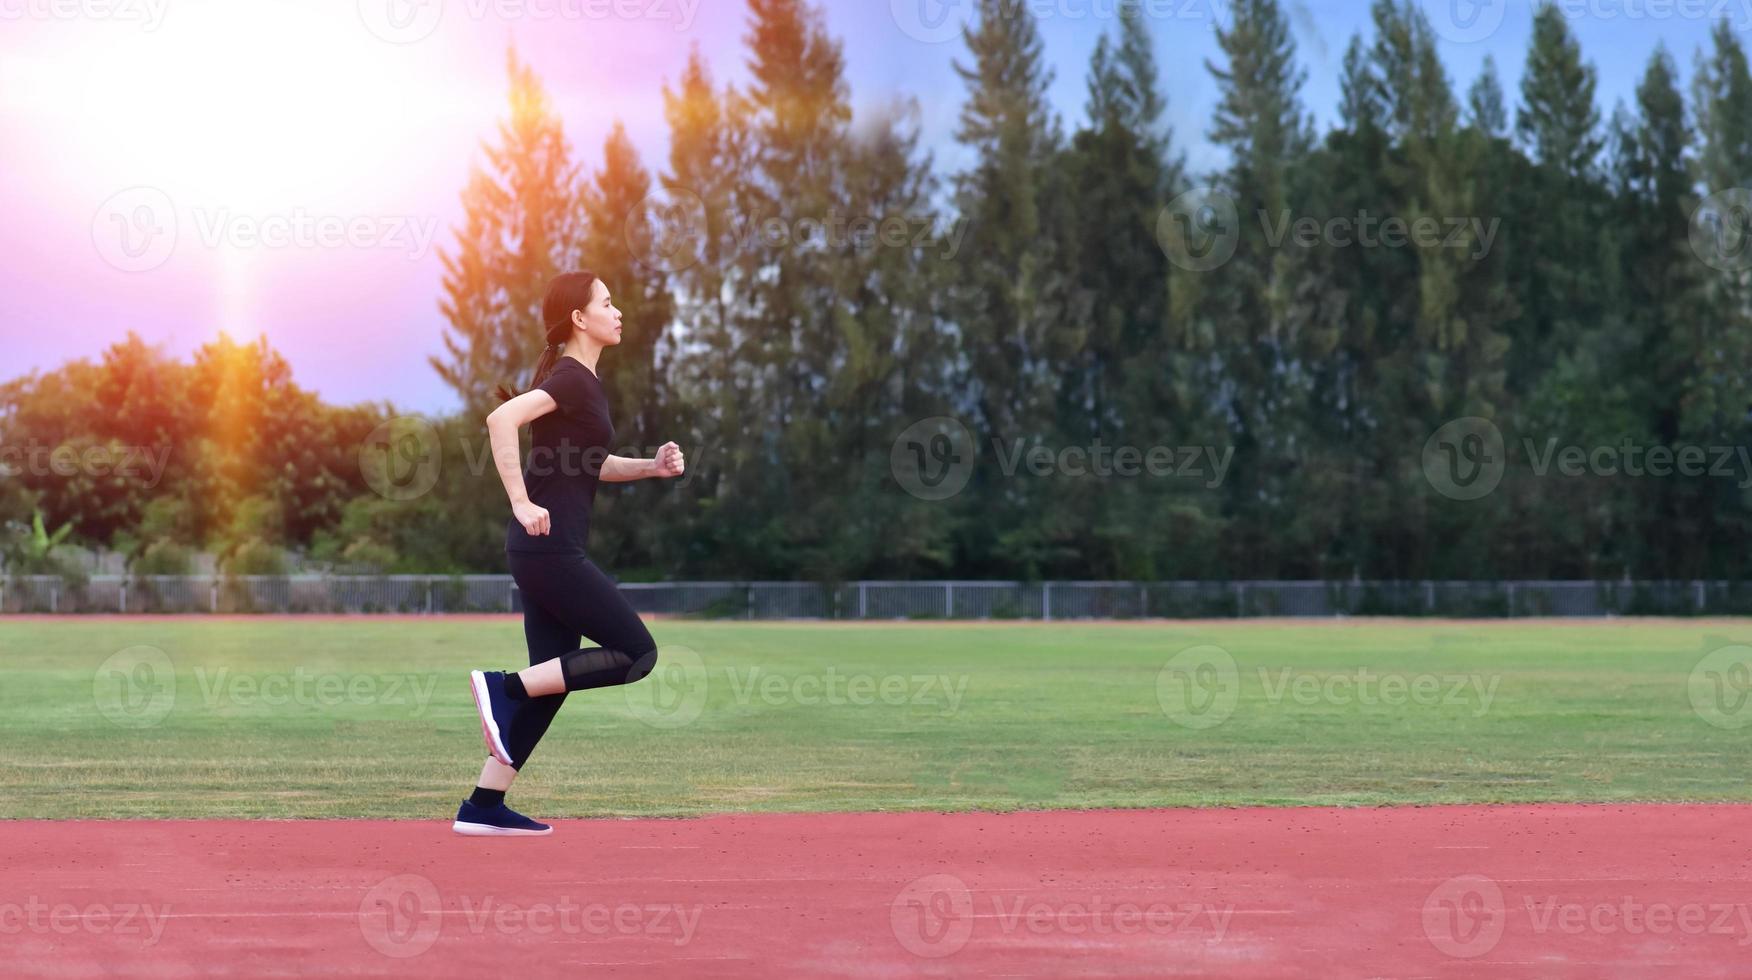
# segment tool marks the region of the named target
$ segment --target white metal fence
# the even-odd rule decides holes
[[[723,582],[621,583],[620,589],[638,611],[705,618],[776,619],[1093,619],[1372,615],[1469,617],[1752,614],[1752,583],[1719,581],[1525,581],[1487,582],[1442,581],[1026,582],[1004,581],[864,581],[839,583]],[[432,613],[521,611],[520,597],[511,576],[136,576],[96,575],[87,577],[19,576],[0,578],[0,613]]]

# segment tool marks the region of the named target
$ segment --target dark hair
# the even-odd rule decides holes
[[[542,304],[542,314],[546,347],[538,360],[529,389],[514,392],[504,384],[497,385],[496,393],[502,402],[540,386],[550,373],[561,354],[558,347],[570,338],[573,328],[572,311],[588,309],[598,277],[593,273],[586,271],[563,273],[550,283]]]

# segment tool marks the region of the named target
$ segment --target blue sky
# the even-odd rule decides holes
[[[340,403],[387,399],[412,411],[449,411],[455,402],[424,360],[440,350],[439,255],[462,215],[457,195],[504,110],[504,52],[512,44],[546,81],[577,150],[592,164],[613,121],[624,120],[649,169],[662,170],[668,149],[660,86],[678,77],[693,44],[705,53],[719,82],[744,82],[746,7],[740,0],[107,0],[79,6],[20,3],[0,36],[0,136],[11,170],[0,195],[9,226],[0,239],[0,308],[11,374],[96,354],[131,328],[180,357],[222,329],[241,337],[262,333],[291,360],[297,381]],[[917,97],[927,145],[945,176],[966,160],[951,138],[965,91],[951,64],[966,55],[953,28],[970,14],[973,0],[861,0],[827,4],[828,27],[843,41],[854,106]],[[1561,5],[1599,74],[1602,117],[1631,93],[1657,42],[1668,46],[1687,81],[1714,19],[1726,16],[1742,34],[1752,25],[1752,0],[1567,0]],[[1206,67],[1224,0],[1145,0],[1177,145],[1198,173],[1223,162],[1203,138],[1217,91]],[[1459,94],[1491,53],[1513,103],[1530,32],[1532,0],[1432,0],[1424,5],[1443,38],[1441,51]],[[1032,0],[1056,78],[1051,95],[1069,129],[1082,117],[1087,61],[1100,34],[1115,29],[1115,0]],[[1369,33],[1366,0],[1287,0],[1307,82],[1304,101],[1323,125],[1332,120],[1343,51],[1352,32]],[[139,187],[168,200],[177,221],[171,250],[148,270],[117,266],[112,246],[118,198],[137,210]],[[361,241],[261,244],[260,227],[311,214],[389,229]]]

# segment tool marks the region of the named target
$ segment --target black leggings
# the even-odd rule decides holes
[[[656,645],[645,625],[606,574],[582,554],[507,551],[510,570],[522,596],[526,639],[531,666],[563,656],[567,692],[633,683],[649,674],[657,661]],[[566,693],[531,698],[521,705],[510,726],[506,746],[519,771],[565,701]],[[599,646],[580,650],[581,637],[587,637]]]

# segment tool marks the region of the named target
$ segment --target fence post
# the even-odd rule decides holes
[[[123,614],[127,614],[127,602],[128,580],[124,577],[119,584],[119,611]]]
[[[57,580],[51,583],[51,613],[58,613],[58,598],[60,582]]]
[[[867,582],[861,580],[858,587],[859,591],[859,619],[867,619]]]
[[[216,577],[210,581],[210,612],[217,613],[218,581]]]
[[[1238,581],[1235,585],[1237,613],[1237,618],[1246,617],[1245,604],[1246,585]]]
[[[953,585],[949,582],[945,582],[945,619],[953,619]]]
[[[1149,614],[1148,597],[1148,585],[1140,582],[1139,587],[1139,618],[1148,618]]]
[[[1048,582],[1043,583],[1043,615],[1044,621],[1051,621],[1052,617],[1051,606],[1051,588],[1052,584],[1049,580]]]
[[[746,619],[753,620],[754,616],[753,588],[751,583],[745,586],[745,603],[747,611]]]
[[[429,615],[434,612],[434,595],[433,582],[429,579],[425,581],[426,589],[426,613]]]
[[[1507,583],[1507,594],[1508,616],[1512,618],[1515,614],[1515,584],[1512,582]]]
[[[1695,589],[1696,611],[1700,613],[1705,611],[1707,604],[1705,583],[1701,580],[1695,581]]]
[[[1426,611],[1433,613],[1436,607],[1434,581],[1425,581],[1426,603]]]

